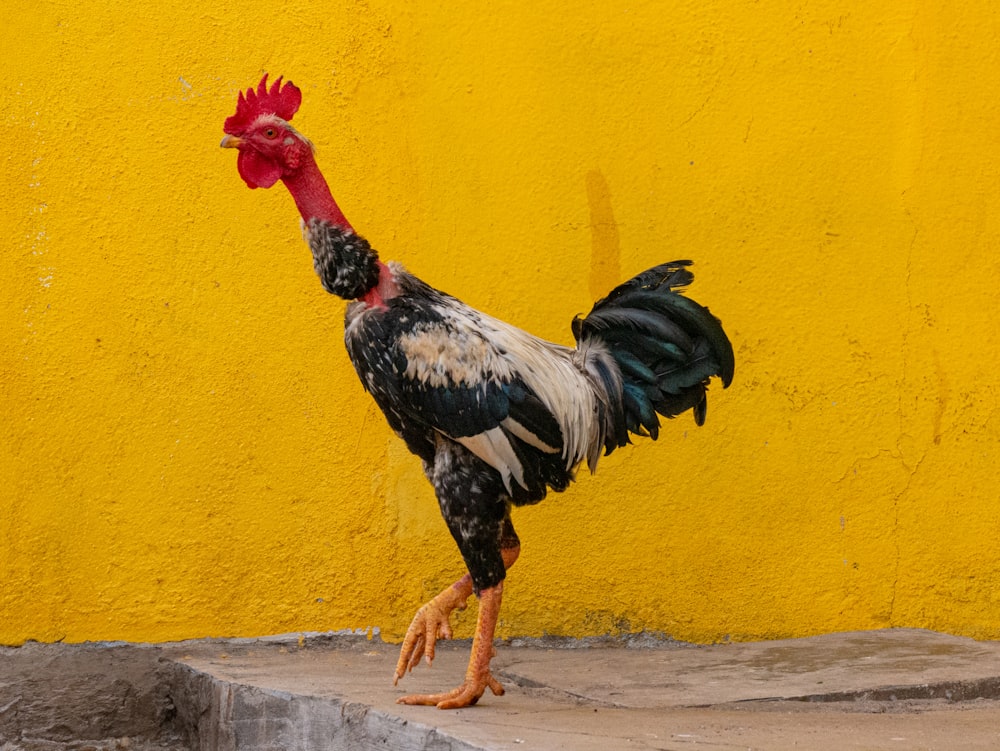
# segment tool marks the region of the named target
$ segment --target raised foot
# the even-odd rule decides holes
[[[435,706],[440,709],[455,709],[475,705],[488,687],[496,697],[505,694],[502,686],[488,671],[484,676],[475,678],[468,678],[457,688],[449,692],[437,694],[420,694],[404,696],[396,700],[398,704]]]
[[[472,591],[471,580],[465,577],[440,593],[418,610],[409,626],[401,648],[394,675],[393,685],[420,662],[421,658],[426,657],[428,665],[432,664],[435,654],[436,640],[441,639],[451,639],[450,615],[455,610],[463,610]]]

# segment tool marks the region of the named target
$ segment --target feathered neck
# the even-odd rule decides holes
[[[355,232],[334,199],[327,182],[310,150],[296,170],[281,179],[294,199],[305,226],[324,224],[342,230],[345,235],[354,236]],[[399,291],[393,279],[391,271],[364,242],[365,252],[370,255],[371,271],[363,273],[362,277],[365,281],[361,287],[355,287],[348,293],[338,290],[335,294],[352,299],[358,299],[374,307],[386,307],[386,300],[398,295]],[[345,259],[339,259],[338,265],[343,267]],[[341,273],[347,271],[341,267]]]

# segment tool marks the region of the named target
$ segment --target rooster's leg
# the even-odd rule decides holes
[[[441,639],[448,639],[453,636],[449,617],[454,610],[464,610],[468,599],[473,593],[471,574],[467,574],[429,601],[418,610],[409,626],[403,642],[394,675],[394,685],[420,662],[422,657],[426,657],[428,665],[432,664],[435,654],[436,640]],[[502,544],[507,545],[501,549],[505,569],[510,567],[518,557],[520,549],[518,541],[511,525],[510,534],[503,537]]]
[[[488,686],[495,695],[502,695],[505,691],[490,671],[490,662],[494,654],[493,639],[502,597],[503,581],[495,586],[483,589],[480,593],[480,606],[470,659],[464,682],[457,688],[449,692],[438,694],[422,694],[405,696],[398,699],[398,703],[414,705],[435,705],[441,709],[459,708],[474,705],[485,691]]]

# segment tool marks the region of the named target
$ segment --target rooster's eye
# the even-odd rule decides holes
[[[269,139],[273,139],[277,137],[278,133],[276,129],[272,127],[268,127],[270,128],[265,129],[263,133],[265,137]]]

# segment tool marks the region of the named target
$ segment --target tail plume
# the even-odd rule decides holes
[[[706,390],[711,378],[717,375],[725,388],[732,382],[735,362],[732,347],[719,321],[704,307],[683,295],[681,290],[694,280],[687,261],[676,261],[651,268],[617,287],[596,303],[587,317],[574,319],[572,327],[579,349],[590,348],[596,341],[604,345],[621,374],[606,372],[609,364],[598,358],[588,360],[595,380],[604,385],[608,395],[604,449],[606,454],[629,442],[629,433],[657,438],[660,423],[657,415],[671,418],[691,408],[698,426],[704,423],[707,407]]]

